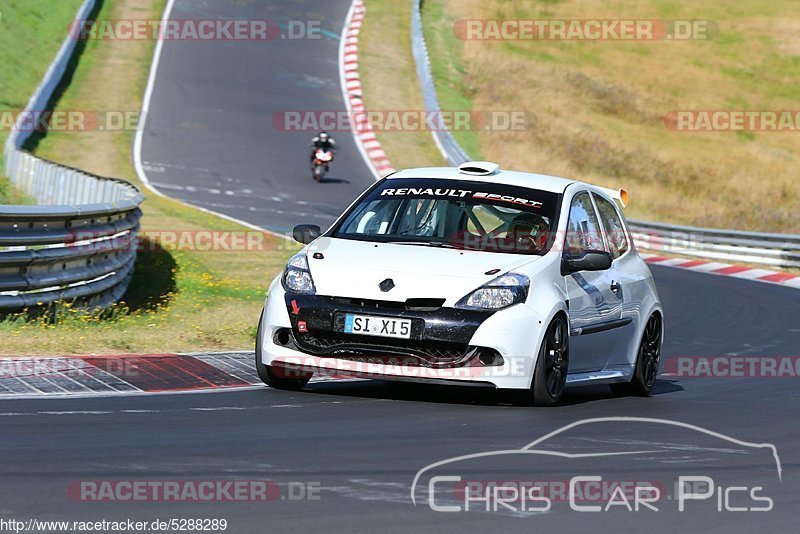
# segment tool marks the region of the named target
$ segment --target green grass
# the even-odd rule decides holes
[[[423,29],[426,39],[433,77],[435,81],[440,107],[446,111],[460,111],[464,110],[484,112],[494,110],[475,110],[473,96],[476,90],[474,83],[477,73],[469,73],[462,60],[462,51],[463,43],[454,35],[453,26],[458,17],[453,13],[446,12],[442,4],[433,2],[424,2],[422,11]],[[477,130],[454,131],[453,136],[467,153],[475,159],[483,159]]]
[[[68,26],[75,16],[82,0],[34,0],[14,1],[4,0],[0,5],[0,106],[11,109],[22,109],[25,105],[55,56],[66,36]]]
[[[20,191],[6,178],[0,177],[0,205],[12,205],[35,204],[35,200],[26,195]]]
[[[30,97],[33,93],[66,37],[69,25],[76,15],[82,0],[3,0],[0,4],[0,111],[19,111],[25,108]],[[0,130],[0,146],[4,145],[9,132]]]

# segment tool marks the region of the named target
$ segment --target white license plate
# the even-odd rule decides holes
[[[344,332],[347,333],[388,337],[401,338],[410,338],[412,321],[410,319],[390,318],[377,316],[373,316],[350,314],[346,314],[345,319]]]

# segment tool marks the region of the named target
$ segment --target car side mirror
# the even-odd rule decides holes
[[[294,226],[293,235],[294,240],[302,244],[309,244],[321,235],[321,229],[318,225],[304,224]]]
[[[603,251],[589,251],[578,257],[565,257],[562,261],[562,272],[564,275],[582,271],[601,271],[609,269],[612,264],[612,257],[610,253]]]

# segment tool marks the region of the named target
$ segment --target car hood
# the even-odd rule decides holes
[[[445,306],[452,306],[465,295],[499,275],[539,259],[540,256],[505,254],[443,248],[421,245],[406,245],[369,242],[321,237],[308,246],[308,262],[318,295],[370,299],[403,302],[410,298],[445,299]],[[379,283],[390,277],[395,286],[387,292],[381,291]],[[485,273],[498,268],[498,273],[490,275]],[[324,258],[318,259],[313,257],[318,251]]]

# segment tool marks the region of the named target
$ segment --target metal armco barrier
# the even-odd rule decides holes
[[[629,221],[629,226],[635,243],[638,248],[651,251],[677,254],[732,261],[742,261],[779,267],[800,268],[800,235],[776,234],[680,226],[639,221]]]
[[[132,274],[136,257],[136,235],[141,214],[139,207],[144,198],[138,189],[127,181],[101,177],[39,158],[21,148],[32,132],[19,128],[10,133],[4,148],[4,171],[18,189],[37,201],[38,205],[0,205],[0,312],[45,305],[56,301],[78,299],[90,307],[105,307],[117,301],[125,292]],[[55,59],[26,107],[25,112],[45,110],[66,69],[77,42],[73,37],[67,36]],[[79,10],[75,20],[87,20],[95,5],[95,0],[86,0]]]
[[[772,266],[800,268],[800,235],[776,234],[682,226],[633,220],[628,220],[628,226],[637,247],[644,250],[734,261],[741,261]],[[423,30],[421,11],[422,0],[412,0],[411,32],[412,46],[426,111],[437,113],[440,109]],[[435,143],[447,161],[454,166],[472,159],[461,147],[450,132],[444,128],[432,132]]]

